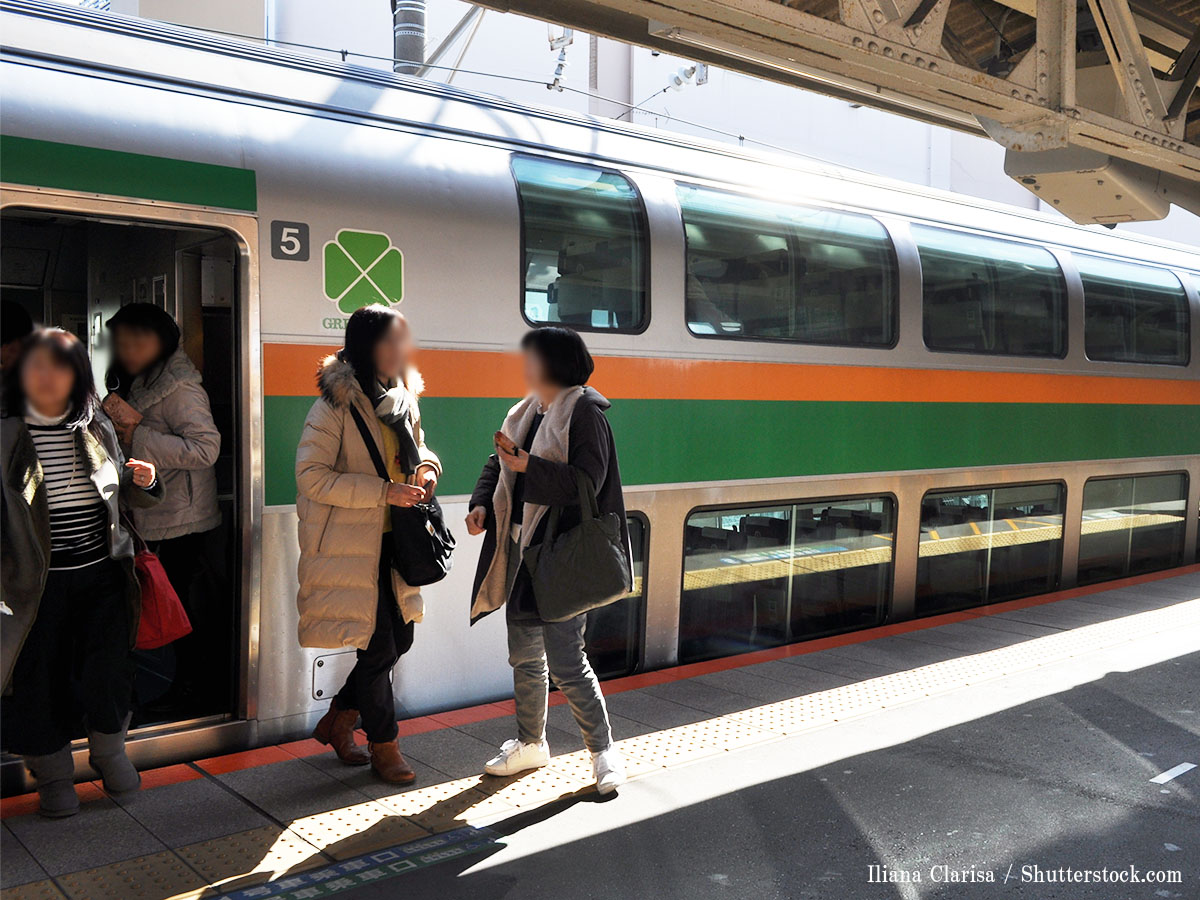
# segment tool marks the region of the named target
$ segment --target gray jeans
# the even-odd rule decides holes
[[[606,706],[599,684],[584,650],[585,614],[561,623],[536,623],[508,622],[509,661],[513,669],[515,706],[520,741],[532,743],[544,740],[550,676],[565,697],[578,724],[588,749],[593,752],[605,751],[613,744]]]

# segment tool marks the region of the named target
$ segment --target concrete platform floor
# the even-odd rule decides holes
[[[556,898],[697,897],[780,898],[1200,898],[1200,767],[1200,701],[1200,566],[1186,573],[1083,589],[620,680],[605,685],[615,733],[630,763],[631,784],[602,801],[590,786],[590,764],[567,708],[557,704],[550,712],[551,766],[515,779],[480,777],[481,764],[515,728],[503,702],[403,723],[402,747],[420,774],[410,790],[381,785],[366,769],[342,767],[319,743],[304,741],[148,772],[141,793],[114,801],[93,784],[79,785],[84,809],[73,820],[42,820],[32,797],[5,799],[0,868],[4,900],[202,897],[373,900],[386,897]]]

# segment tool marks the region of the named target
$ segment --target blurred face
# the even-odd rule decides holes
[[[121,326],[115,329],[114,338],[114,352],[121,367],[134,376],[144,372],[160,358],[163,348],[161,340],[157,334],[150,330],[133,328],[128,326]]]
[[[16,362],[19,356],[22,343],[20,340],[15,340],[0,344],[0,370],[7,369]]]
[[[374,350],[374,364],[383,382],[390,382],[399,380],[408,367],[413,348],[410,330],[404,321],[396,320],[377,343]]]
[[[56,358],[48,348],[38,347],[30,351],[21,362],[21,385],[29,406],[42,415],[57,416],[66,412],[75,383],[75,376],[71,367]]]
[[[528,349],[522,352],[523,360],[524,376],[529,392],[538,397],[544,404],[552,401],[561,388],[549,378],[544,362],[535,351]]]

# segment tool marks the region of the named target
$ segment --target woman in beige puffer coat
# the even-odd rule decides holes
[[[313,735],[333,747],[342,761],[355,766],[369,762],[382,780],[404,784],[416,778],[396,746],[397,724],[389,672],[412,644],[414,623],[423,617],[420,590],[407,585],[393,567],[389,506],[412,506],[432,495],[441,472],[437,456],[426,447],[417,402],[421,379],[409,366],[412,341],[404,316],[379,304],[357,310],[348,321],[344,349],[324,359],[317,377],[321,395],[306,418],[296,462],[300,547],[298,608],[300,645],[308,648],[357,648],[357,663]],[[379,475],[351,411],[358,412],[389,471],[389,481]],[[355,745],[354,731],[360,712],[370,752]]]

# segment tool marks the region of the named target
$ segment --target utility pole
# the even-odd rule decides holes
[[[426,7],[425,0],[391,0],[394,42],[393,57],[393,68],[395,72],[403,74],[418,74],[424,61],[426,34]]]

